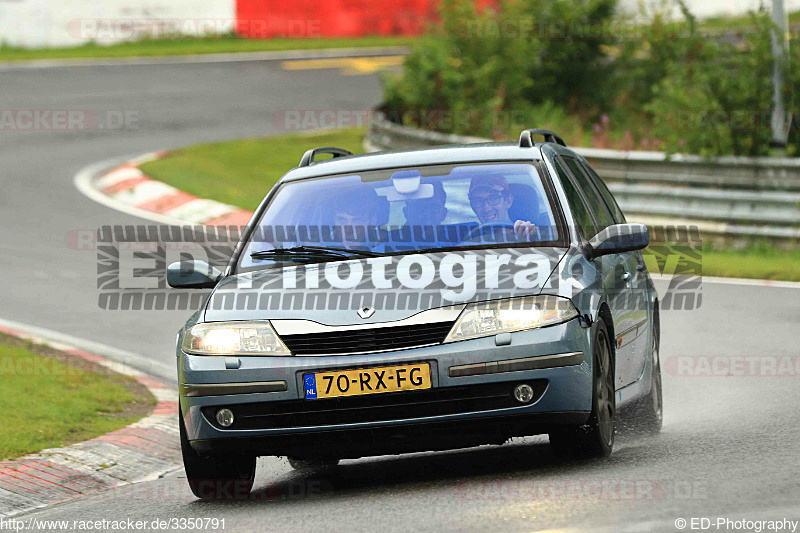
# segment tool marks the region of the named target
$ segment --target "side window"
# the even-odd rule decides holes
[[[583,168],[592,180],[609,208],[616,223],[621,224],[626,222],[625,216],[611,193],[606,185],[589,164],[582,163]]]
[[[610,211],[601,197],[584,172],[576,159],[569,157],[562,157],[574,177],[578,186],[582,191],[588,203],[591,212],[594,216],[601,230],[615,223]]]
[[[580,194],[575,187],[567,172],[560,162],[560,158],[556,158],[553,162],[560,181],[565,190],[566,196],[576,224],[579,229],[581,234],[585,239],[589,239],[597,233],[596,227],[588,208]]]

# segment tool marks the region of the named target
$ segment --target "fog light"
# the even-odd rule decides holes
[[[530,385],[526,384],[520,384],[515,387],[513,391],[514,398],[521,403],[528,403],[533,399],[534,393],[533,389]]]
[[[234,415],[232,411],[226,408],[224,408],[217,411],[216,415],[216,419],[220,426],[225,427],[229,427],[233,424],[234,420]]]

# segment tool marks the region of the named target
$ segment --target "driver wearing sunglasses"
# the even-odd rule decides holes
[[[504,177],[499,175],[477,175],[470,181],[469,197],[470,205],[482,225],[493,224],[512,223],[508,211],[514,200],[508,184]],[[515,220],[513,224],[514,233],[519,240],[533,240],[537,227],[529,221]]]

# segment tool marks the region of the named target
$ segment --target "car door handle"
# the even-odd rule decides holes
[[[625,271],[622,275],[622,281],[626,282],[630,280],[631,276],[631,275],[629,272]]]

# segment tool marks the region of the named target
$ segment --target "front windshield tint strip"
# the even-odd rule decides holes
[[[269,267],[276,263],[339,260],[335,253],[307,253],[310,247],[326,248],[331,252],[346,250],[365,255],[380,255],[499,247],[566,246],[565,222],[547,175],[531,161],[504,161],[387,169],[285,182],[275,191],[244,246],[237,263],[239,271]]]

